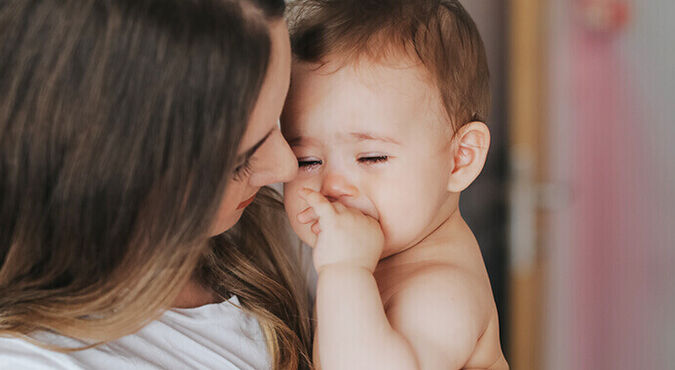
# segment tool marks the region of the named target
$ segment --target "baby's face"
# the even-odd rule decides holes
[[[329,63],[317,71],[317,66],[297,62],[293,68],[291,88],[282,117],[282,131],[298,160],[299,172],[296,178],[284,186],[285,206],[294,230],[306,243],[313,244],[316,237],[310,230],[311,224],[303,225],[297,221],[297,215],[309,206],[296,193],[303,188],[309,188],[320,192],[329,199],[357,209],[379,221],[385,237],[384,257],[402,250],[419,242],[439,225],[447,208],[449,194],[447,188],[452,165],[449,124],[443,112],[436,89],[427,81],[420,67],[390,66],[362,62],[357,65],[348,65],[336,71]]]

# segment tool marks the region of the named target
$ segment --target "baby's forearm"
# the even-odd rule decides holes
[[[376,368],[397,369],[417,369],[415,355],[407,341],[391,327],[384,310],[377,285],[372,273],[363,268],[341,265],[325,267],[319,274],[317,289],[318,350],[322,370],[339,369],[372,369]]]

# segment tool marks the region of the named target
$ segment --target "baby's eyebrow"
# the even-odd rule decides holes
[[[390,137],[376,134],[371,132],[352,132],[345,136],[351,139],[358,141],[380,141],[394,144],[398,145],[402,145],[400,142]],[[317,144],[314,138],[303,136],[297,136],[287,140],[289,146],[312,145]]]
[[[288,144],[292,147],[294,146],[298,146],[302,144],[306,144],[308,142],[313,143],[315,140],[311,138],[302,136],[297,136],[287,140]]]
[[[353,138],[359,141],[364,141],[371,140],[387,142],[392,144],[401,145],[401,143],[391,137],[379,135],[369,132],[351,132],[349,135]]]

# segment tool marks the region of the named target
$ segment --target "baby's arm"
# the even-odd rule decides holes
[[[325,369],[402,369],[409,370],[418,368],[413,349],[404,337],[392,328],[385,314],[376,282],[373,276],[373,271],[379,259],[383,245],[382,233],[376,221],[355,210],[349,209],[338,203],[330,203],[320,194],[313,191],[301,194],[310,205],[313,216],[300,221],[306,223],[318,220],[312,228],[318,235],[314,248],[314,261],[318,274],[316,311],[318,323],[315,359],[320,358],[321,364],[316,366]]]
[[[489,292],[480,278],[474,276],[469,272],[451,266],[440,265],[426,268],[406,280],[396,295],[391,298],[387,310],[387,316],[393,328],[408,340],[413,349],[421,369],[481,369],[506,368],[502,366],[495,367],[503,357],[499,346],[498,333],[488,333],[487,328],[494,317],[494,326],[498,328],[494,306]]]
[[[413,351],[403,336],[394,330],[389,323],[383,309],[376,283],[371,272],[364,269],[347,266],[332,266],[324,268],[319,275],[317,291],[318,334],[319,352],[323,369],[412,369],[418,368]]]
[[[328,369],[460,369],[464,367],[477,369],[508,368],[501,353],[497,332],[490,334],[485,330],[490,326],[498,327],[489,287],[468,271],[445,265],[426,268],[407,280],[390,300],[385,312],[373,273],[382,250],[383,238],[377,221],[338,203],[331,203],[318,193],[307,191],[303,196],[311,207],[298,219],[303,223],[315,222],[311,229],[318,235],[314,247],[314,261],[318,276],[316,311],[318,323],[315,345],[315,359],[320,358],[321,364],[316,367]],[[486,344],[476,348],[478,342]]]

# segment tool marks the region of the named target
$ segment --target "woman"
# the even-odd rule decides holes
[[[292,179],[298,164],[276,126],[289,83],[290,53],[281,0],[6,0],[0,2],[0,336],[0,367],[17,368],[283,368],[308,368],[311,341],[306,299],[294,256],[289,253],[279,200],[265,185]]]

